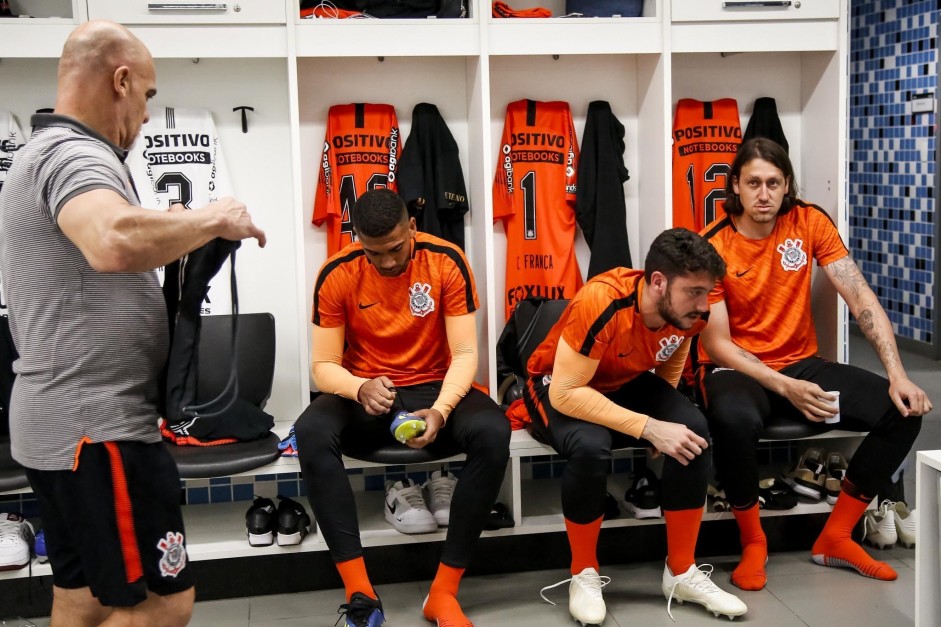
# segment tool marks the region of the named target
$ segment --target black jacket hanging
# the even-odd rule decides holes
[[[465,242],[463,217],[469,208],[462,167],[460,163],[458,146],[436,106],[428,103],[419,103],[413,108],[411,132],[404,147],[399,165],[398,182],[398,192],[409,208],[410,214],[415,216],[419,230],[438,236],[464,249]]]
[[[630,177],[623,161],[625,128],[613,113],[607,101],[594,101],[589,104],[577,173],[576,218],[591,251],[588,278],[618,266],[633,267],[626,228],[626,207],[623,185]]]
[[[755,100],[753,111],[743,136],[743,142],[756,137],[761,137],[769,139],[779,144],[788,152],[789,147],[777,112],[775,99],[770,97],[760,97]]]

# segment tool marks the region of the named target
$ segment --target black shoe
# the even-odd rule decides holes
[[[500,502],[496,502],[492,507],[490,512],[484,524],[484,530],[493,530],[514,527],[515,523],[511,514],[506,505]]]
[[[662,517],[660,502],[660,480],[651,470],[645,469],[643,473],[636,476],[633,486],[625,494],[626,507],[633,517],[637,519],[656,518]]]
[[[371,598],[360,592],[354,592],[351,597],[350,602],[339,606],[338,612],[341,616],[341,620],[345,616],[345,627],[378,627],[385,623],[381,600]]]
[[[277,542],[279,546],[298,545],[309,532],[311,525],[311,519],[301,504],[289,498],[278,495],[280,501],[277,512]]]
[[[257,497],[246,513],[246,526],[249,544],[253,546],[269,546],[273,543],[276,520],[276,509],[272,500],[265,497]]]
[[[603,517],[604,520],[615,519],[620,516],[620,509],[616,498],[609,492],[607,492],[605,498],[605,505]]]

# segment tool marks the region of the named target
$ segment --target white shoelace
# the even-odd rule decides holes
[[[426,509],[425,503],[419,486],[409,486],[396,490],[395,498],[404,500],[411,508],[418,509]]]
[[[431,480],[426,484],[431,496],[431,500],[436,503],[446,502],[450,502],[457,482],[455,479],[449,476],[443,476]]]
[[[0,543],[11,543],[23,541],[26,541],[22,529],[24,522],[13,521],[4,519],[0,521]]]
[[[611,579],[607,576],[596,575],[585,575],[579,574],[551,585],[544,587],[540,590],[540,595],[543,600],[553,605],[557,604],[545,596],[546,591],[568,583],[574,579],[578,578],[582,585],[593,598],[601,598],[601,590],[610,583]]]
[[[684,579],[677,579],[673,584],[668,601],[668,614],[672,621],[676,622],[671,612],[671,606],[674,596],[675,590],[678,585],[685,584],[690,588],[700,590],[706,594],[713,594],[720,591],[717,585],[710,579],[715,568],[710,564],[701,564],[697,569],[696,573]]]

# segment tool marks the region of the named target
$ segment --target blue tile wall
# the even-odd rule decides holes
[[[894,0],[853,0],[850,4],[851,18],[849,75],[849,171],[848,175],[849,247],[892,322],[898,336],[933,344],[932,331],[935,249],[934,237],[935,195],[936,113],[911,114],[911,95],[937,91],[937,48],[939,0],[900,1]]]

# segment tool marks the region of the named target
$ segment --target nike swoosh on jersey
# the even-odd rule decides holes
[[[750,266],[749,268],[741,272],[736,272],[735,275],[738,278],[740,278],[749,272],[752,268]]]
[[[359,303],[358,306],[360,310],[364,310],[379,304],[379,301],[372,303],[364,305],[365,304]]]
[[[631,350],[626,353],[618,353],[618,357],[621,358],[627,357],[635,351]]]

